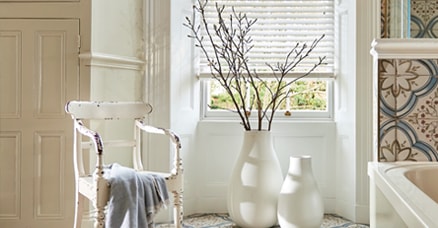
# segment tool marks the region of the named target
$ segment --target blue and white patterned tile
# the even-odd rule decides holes
[[[213,213],[209,214],[208,212],[204,214],[194,214],[186,217],[183,222],[183,227],[186,228],[238,228],[234,222],[229,218],[227,214]],[[325,214],[321,228],[341,228],[339,227],[352,228],[354,227],[359,228],[366,228],[370,226],[364,224],[357,224],[343,218],[339,216],[332,214]],[[166,228],[173,226],[170,224],[156,224],[155,228]],[[279,226],[274,226],[275,228],[279,228]]]
[[[409,115],[405,117],[415,134],[418,141],[424,143],[421,147],[427,155],[427,160],[437,160],[438,142],[438,91],[436,87],[433,92],[427,96],[421,97],[418,101],[416,106]]]
[[[392,88],[395,92],[393,94],[396,100],[397,117],[402,117],[408,114],[412,110],[414,109],[418,102],[419,98],[427,95],[436,87],[437,81],[435,77],[431,77],[431,75],[436,75],[437,71],[436,65],[433,61],[427,60],[395,60],[394,70],[396,73],[396,81]]]
[[[379,61],[379,156],[384,160],[416,160],[420,161],[427,160],[434,161],[438,160],[438,91],[437,87],[438,69],[437,59],[387,59]],[[411,38],[438,38],[438,1],[424,0],[410,0],[410,7],[411,19],[410,28]],[[384,12],[388,13],[389,11],[382,11],[382,21],[388,26],[391,26],[384,19],[388,16]],[[386,1],[382,1],[382,7],[387,8]],[[385,28],[389,27],[382,26],[382,33]]]
[[[419,161],[430,160],[433,156],[435,150],[426,143],[420,139],[417,133],[410,124],[402,120],[397,123],[396,138],[396,142],[398,146],[394,148],[398,148],[397,153],[396,161],[408,161],[406,160]]]
[[[438,71],[436,65],[433,61],[423,60],[404,60],[392,59],[390,60],[381,60],[379,64],[380,73],[379,74],[379,84],[380,108],[383,113],[389,116],[395,116],[395,110],[397,110],[397,115],[403,115],[401,112],[407,113],[414,107],[419,96],[422,96],[428,93],[434,88],[437,83],[436,77],[431,77],[431,75],[436,75]]]
[[[403,130],[403,124],[400,124],[400,122],[395,120],[389,120],[386,124],[382,126],[381,131],[379,154],[379,160],[385,162],[403,161],[408,160],[415,160],[416,153],[413,153],[413,146],[415,143],[415,136],[413,141],[412,138],[412,132]]]
[[[438,140],[438,100],[437,81],[438,69],[436,60],[385,60],[381,62],[379,77],[381,86],[381,94],[385,94],[386,98],[382,96],[379,109],[380,115],[379,128],[380,140],[379,157],[381,161],[422,160],[437,160]],[[387,104],[394,99],[393,107]]]
[[[390,60],[379,60],[379,67],[379,104],[380,114],[388,116],[395,116],[396,104],[395,100],[396,96],[393,89],[396,84],[396,73],[394,65],[394,61]]]
[[[438,2],[430,0],[410,0],[411,10],[411,25],[410,23],[411,31],[411,38],[437,38],[438,32]]]

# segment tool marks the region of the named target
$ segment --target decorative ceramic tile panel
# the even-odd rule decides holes
[[[410,38],[438,38],[438,1],[434,0],[410,0]],[[390,14],[392,5],[390,1],[401,1],[399,0],[381,0],[381,38],[388,38],[392,37],[394,38],[396,34],[390,34],[391,20],[390,21],[391,16]]]
[[[381,29],[381,35],[380,33],[381,38],[388,38],[390,37],[389,30],[390,21],[389,20],[389,16],[388,1],[390,0],[381,0],[381,15],[380,19]]]
[[[384,59],[379,61],[379,74],[378,78],[379,86],[379,161],[403,161],[407,160],[416,161],[438,161],[438,82],[437,78],[438,74],[438,67],[437,60],[411,59]]]
[[[435,0],[410,0],[411,8],[411,37],[420,38],[438,38],[438,2]]]

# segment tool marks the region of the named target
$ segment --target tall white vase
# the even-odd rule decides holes
[[[281,186],[283,182],[283,177],[280,165],[274,149],[270,131],[245,131],[242,148],[233,169],[229,185],[227,200],[228,211],[232,220],[240,227],[250,227],[254,228],[261,227],[270,227],[277,224],[277,201]]]
[[[324,212],[324,207],[321,195],[314,177],[313,174],[311,164],[311,156],[303,156],[301,157],[290,157],[290,163],[287,175],[282,186],[278,200],[278,219],[279,223],[282,228],[319,228],[322,224]]]

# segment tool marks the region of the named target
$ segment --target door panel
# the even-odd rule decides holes
[[[63,109],[66,101],[79,98],[78,48],[77,41],[79,33],[79,20],[40,20],[0,19],[0,68],[0,223],[0,227],[71,227],[73,223],[74,203],[74,180],[72,164],[72,121]]]

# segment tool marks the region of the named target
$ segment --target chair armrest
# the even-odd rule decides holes
[[[137,122],[137,126],[144,131],[150,133],[157,134],[161,134],[169,136],[171,140],[179,150],[181,147],[179,136],[171,130],[169,129],[160,128],[149,125],[146,125],[143,121],[139,120]]]
[[[179,136],[176,133],[169,129],[160,128],[152,126],[146,124],[141,120],[137,120],[136,123],[137,127],[142,130],[149,133],[167,135],[170,139],[174,145],[175,149],[174,160],[174,166],[172,170],[173,175],[177,176],[183,172],[182,159],[180,155],[181,144]]]
[[[90,138],[94,145],[97,156],[97,161],[96,168],[100,170],[103,169],[103,157],[102,159],[103,153],[103,145],[101,136],[96,132],[90,129],[85,126],[84,125],[81,120],[76,120],[74,121],[75,125],[75,129],[81,134]]]

